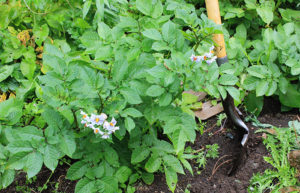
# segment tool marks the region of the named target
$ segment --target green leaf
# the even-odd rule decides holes
[[[262,19],[265,23],[270,24],[273,20],[273,12],[272,8],[265,6],[264,7],[260,7],[256,8],[256,10],[258,14]]]
[[[16,124],[19,121],[22,116],[23,101],[15,98],[13,98],[12,97],[0,103],[0,120],[4,120],[8,122],[6,123],[10,125]]]
[[[155,4],[154,3],[153,8],[151,12],[151,17],[156,18],[160,17],[162,15],[163,11],[163,6],[160,0],[157,0]]]
[[[97,29],[98,34],[100,37],[101,38],[105,41],[109,42],[111,37],[111,31],[110,27],[103,22],[99,22],[98,25],[98,31]]]
[[[300,74],[300,64],[299,61],[296,65],[291,68],[291,74],[295,76]]]
[[[21,152],[29,152],[33,151],[33,148],[29,141],[25,141],[15,140],[17,141],[13,141],[8,144],[6,148],[9,151],[13,154],[15,154]]]
[[[110,176],[106,176],[97,182],[101,183],[100,184],[101,189],[99,190],[103,190],[99,192],[111,193],[115,193],[118,192],[118,180],[115,178]]]
[[[170,47],[167,45],[168,44],[162,41],[158,41],[160,42],[154,42],[152,45],[152,49],[156,51],[169,50],[170,50]]]
[[[44,41],[45,41],[49,34],[49,28],[47,24],[43,24],[42,26],[38,25],[34,26],[33,32],[35,39],[34,37],[35,43],[39,46],[41,46]]]
[[[235,100],[239,102],[240,102],[240,92],[237,88],[233,87],[227,87],[226,89],[228,92],[233,98]]]
[[[152,8],[152,0],[136,0],[136,6],[139,11],[146,15],[150,16]]]
[[[112,50],[111,46],[108,45],[108,46],[99,47],[96,52],[95,55],[95,60],[105,60],[111,57],[112,55]]]
[[[129,178],[132,173],[131,169],[126,166],[121,166],[117,171],[115,175],[120,183],[125,183]]]
[[[279,79],[279,87],[280,91],[284,94],[286,93],[289,85],[289,81],[284,77],[282,75]]]
[[[84,176],[88,168],[88,166],[86,162],[84,161],[77,161],[76,163],[72,164],[70,168],[68,169],[67,173],[66,178],[72,180],[77,180]]]
[[[72,154],[75,152],[76,148],[76,143],[74,137],[72,133],[68,133],[70,134],[66,134],[60,135],[60,142],[59,146],[62,152],[69,156],[70,157],[72,157]]]
[[[243,24],[239,24],[236,29],[236,33],[235,36],[240,39],[240,40],[245,41],[247,37],[247,30],[244,24],[242,23]]]
[[[184,92],[183,94],[182,92],[182,105],[191,104],[192,104],[198,101],[198,96],[196,96],[192,94]]]
[[[243,85],[243,87],[247,90],[251,90],[249,91],[254,90],[255,90],[256,86],[260,79],[252,76],[247,76],[242,85]]]
[[[150,152],[149,149],[148,149],[144,147],[139,147],[135,149],[134,149],[131,156],[131,162],[132,164],[136,164],[140,162],[141,162],[147,158]]]
[[[256,96],[262,96],[266,94],[269,88],[269,84],[268,81],[265,80],[261,80],[258,84],[256,88]]]
[[[129,108],[125,109],[122,113],[122,116],[129,116],[127,115],[137,118],[138,117],[142,117],[143,115],[141,112],[134,108]]]
[[[154,179],[154,175],[152,173],[148,173],[144,172],[142,174],[142,179],[145,183],[149,185],[153,183]]]
[[[222,86],[218,85],[217,87],[219,92],[220,92],[222,98],[225,99],[227,97],[227,93],[225,88],[223,87],[225,86]],[[199,107],[202,108],[202,107],[203,106]]]
[[[45,148],[45,152],[43,156],[44,160],[44,162],[45,166],[51,170],[52,171],[54,171],[56,168],[58,164],[58,160],[60,156],[59,151],[57,150],[55,146],[51,145],[47,145]]]
[[[193,176],[193,171],[192,167],[189,162],[185,159],[184,158],[180,158],[180,160],[183,165],[187,170],[188,168],[188,170]]]
[[[126,117],[125,120],[125,126],[128,132],[132,132],[130,131],[133,130],[135,128],[135,124],[133,120],[129,117]]]
[[[70,124],[72,124],[74,122],[74,118],[73,113],[71,110],[70,106],[69,106],[63,105],[65,106],[59,107],[58,111],[67,119]]]
[[[115,149],[109,146],[107,146],[106,148],[105,146],[104,156],[106,161],[111,165],[115,167],[119,167],[119,158],[118,154]]]
[[[178,181],[176,172],[172,169],[173,168],[167,167],[165,165],[165,173],[167,184],[170,190],[173,192],[175,191],[177,182]]]
[[[228,86],[232,85],[232,86],[236,84],[238,82],[238,78],[236,76],[229,74],[224,74],[220,77],[219,82],[220,84],[225,85],[230,85]]]
[[[119,81],[123,80],[128,71],[128,65],[129,67],[127,60],[121,60],[123,61],[118,60],[113,64],[112,71],[112,76],[114,80],[115,81],[119,82]]]
[[[151,28],[153,29],[148,29],[142,32],[143,35],[148,38],[155,40],[162,40],[162,37],[159,31],[158,30]]]
[[[294,23],[287,23],[283,25],[284,30],[286,35],[289,36],[294,32],[295,26],[294,28]]]
[[[169,93],[164,93],[159,99],[159,106],[166,106],[170,104],[172,100],[172,95]]]
[[[143,102],[136,90],[129,88],[122,88],[120,91],[120,92],[124,97],[127,101],[128,103],[133,104],[139,104]]]
[[[156,172],[160,167],[162,162],[162,159],[160,157],[154,156],[152,155],[146,163],[145,166],[146,171],[152,173]]]
[[[63,58],[64,56],[64,55],[58,47],[49,43],[46,43],[44,47],[44,53],[46,53],[51,56],[55,56],[59,58]]]
[[[253,113],[257,116],[259,115],[262,110],[263,106],[263,97],[257,97],[254,91],[250,92],[245,98],[245,105],[248,111]]]
[[[24,171],[26,171],[29,179],[30,178],[31,178],[37,174],[41,170],[43,163],[43,158],[41,153],[37,152],[33,152],[28,155],[28,160],[27,158],[26,164],[24,168]]]
[[[266,91],[266,96],[270,96],[274,94],[277,89],[277,83],[274,81],[270,82],[269,83],[269,87],[268,85],[269,88],[267,92]]]
[[[82,18],[84,19],[88,13],[90,9],[90,7],[92,3],[92,1],[91,0],[87,0],[87,2],[86,0],[83,6],[82,13],[83,13],[83,17]]]
[[[284,105],[289,107],[296,108],[300,108],[300,99],[299,101],[300,96],[300,92],[297,90],[295,85],[289,84],[288,87],[287,92],[284,94],[280,92],[279,95],[280,102]]]
[[[10,185],[14,180],[15,176],[15,171],[13,170],[5,170],[3,174],[2,173],[1,182],[2,188],[4,188],[4,189]]]
[[[298,62],[297,61],[295,58],[290,58],[285,62],[285,66],[286,65],[290,67],[294,67],[293,66],[297,65]]]
[[[149,87],[146,92],[147,95],[153,97],[157,97],[163,94],[165,90],[165,89],[158,85],[153,85]]]
[[[162,28],[162,32],[163,38],[166,42],[170,43],[170,44],[175,42],[176,40],[176,36],[177,30],[176,26],[173,22],[169,21],[163,25]]]
[[[18,170],[23,169],[28,158],[28,152],[22,152],[14,154],[13,155],[13,156],[9,158],[8,163],[7,161],[6,169],[13,169]]]
[[[35,128],[37,127],[31,126],[28,126],[18,129],[18,135],[22,140],[26,141],[30,141],[34,139],[35,140],[40,141],[45,138],[43,136],[43,131],[40,129]]]
[[[253,76],[256,77],[261,78],[265,78],[266,76],[264,75],[268,74],[268,70],[266,66],[258,65],[254,65],[256,66],[252,66],[247,69],[248,73]]]
[[[94,191],[95,187],[95,181],[93,181],[87,178],[84,178],[80,179],[77,183],[75,187],[75,193],[91,193],[96,191]]]
[[[250,9],[256,9],[256,1],[258,0],[244,0],[246,4],[246,7]]]
[[[12,65],[6,65],[0,68],[0,82],[1,82],[7,78],[11,75],[14,69],[14,66]]]
[[[177,158],[172,155],[165,155],[163,156],[164,164],[165,165],[170,167],[176,172],[182,174],[184,174],[184,171],[182,166],[180,162]]]

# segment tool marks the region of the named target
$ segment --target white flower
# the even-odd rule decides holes
[[[119,127],[115,127],[111,130],[114,134],[115,131],[119,130]]]
[[[104,128],[109,131],[114,131],[115,130],[115,126],[117,122],[114,118],[114,116],[111,121],[112,122],[109,122],[105,121],[103,125]]]
[[[108,139],[109,138],[109,134],[108,133],[104,133],[102,136],[103,139]]]
[[[217,58],[215,55],[214,57],[209,60],[205,61],[208,63],[206,64],[210,64],[214,62]]]
[[[210,50],[210,54],[211,52],[212,54],[215,47],[212,45],[209,50]]]
[[[86,121],[90,120],[89,119],[88,115],[84,112],[81,110],[80,111],[81,116],[82,114],[82,119]]]
[[[107,118],[107,115],[103,113],[102,113],[99,115],[92,114],[91,117],[91,122],[95,125],[102,125]]]
[[[190,58],[192,62],[200,62],[202,60],[201,57],[202,56],[195,56],[193,53],[192,56]]]
[[[204,56],[205,58],[206,56],[205,61],[208,57],[209,58],[213,57],[213,53],[209,52],[210,53],[205,53]]]
[[[100,133],[100,129],[99,128],[95,128],[93,129],[95,134],[99,134]]]

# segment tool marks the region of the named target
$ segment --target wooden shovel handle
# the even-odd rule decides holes
[[[218,0],[205,0],[208,17],[208,18],[212,20],[217,24],[222,24],[221,19],[220,13]],[[219,58],[223,58],[227,56],[226,54],[225,43],[223,34],[214,34],[213,37],[213,39],[218,46],[216,49],[217,57]]]

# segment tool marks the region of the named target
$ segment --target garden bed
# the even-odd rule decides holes
[[[233,132],[227,129],[227,131],[209,136],[209,133],[214,133],[221,128],[216,126],[217,118],[215,117],[207,121],[206,129],[211,129],[210,132],[205,132],[204,135],[198,135],[195,144],[192,145],[193,149],[199,149],[206,145],[217,143],[219,146],[219,157],[215,159],[208,159],[206,167],[200,174],[197,174],[198,168],[198,164],[191,162],[194,173],[193,177],[187,170],[185,175],[181,175],[179,176],[177,188],[175,192],[183,192],[187,189],[192,193],[217,193],[221,192],[240,193],[246,193],[250,180],[254,173],[262,172],[271,167],[271,165],[264,161],[263,156],[270,156],[262,141],[262,133],[253,134],[258,128],[253,126],[249,123],[246,124],[250,129],[251,134],[248,142],[247,143],[247,150],[243,157],[242,162],[234,175],[230,176],[226,175],[232,166],[232,162],[224,162],[232,158],[230,155],[239,150],[238,143],[230,138],[228,134]],[[264,109],[261,115],[258,119],[261,123],[267,123],[279,127],[288,127],[288,122],[297,119],[297,112],[293,111],[282,113],[280,111],[280,104],[278,101],[267,99],[265,102]],[[155,180],[153,184],[149,186],[145,185],[140,185],[137,189],[137,193],[144,193],[148,192],[159,193],[169,193],[164,176],[159,174],[155,176]],[[213,170],[223,163],[224,164],[218,168],[212,177]],[[229,128],[230,128],[230,124],[226,124],[225,128]],[[224,159],[218,159],[224,156]]]
[[[262,142],[262,133],[253,134],[259,128],[252,126],[250,122],[246,124],[250,129],[251,135],[247,144],[247,149],[244,155],[241,163],[236,173],[231,176],[226,175],[232,166],[231,157],[234,152],[239,151],[239,142],[232,139],[231,134],[234,135],[234,131],[229,129],[231,123],[225,124],[225,129],[221,132],[215,133],[221,128],[216,125],[217,117],[213,117],[207,121],[205,131],[203,135],[198,134],[194,144],[190,144],[195,150],[203,148],[206,145],[218,143],[219,147],[219,158],[207,160],[206,168],[202,170],[198,169],[198,164],[194,162],[190,162],[194,172],[194,177],[187,170],[185,175],[179,175],[177,187],[175,192],[183,192],[187,189],[191,192],[197,193],[232,192],[242,193],[247,192],[247,188],[250,180],[254,173],[261,172],[272,167],[264,161],[263,156],[268,156],[268,152]],[[288,127],[288,122],[297,119],[297,112],[293,111],[281,113],[279,109],[280,105],[278,101],[267,99],[265,102],[264,109],[261,115],[258,119],[261,123],[267,123],[279,127]],[[51,171],[44,166],[42,170],[31,183],[26,180],[26,172],[19,173],[13,184],[6,189],[0,191],[0,193],[15,192],[39,192],[39,188],[43,186],[51,174]],[[47,187],[43,192],[56,192],[73,193],[76,185],[77,181],[70,181],[65,178],[69,166],[64,163],[57,168],[49,180]],[[149,186],[141,182],[136,185],[137,193],[170,193],[163,174],[156,174],[153,184]],[[199,170],[202,173],[198,174]],[[215,171],[214,175],[211,174]]]

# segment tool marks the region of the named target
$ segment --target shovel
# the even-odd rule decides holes
[[[228,94],[227,95],[226,99],[222,99],[222,102],[224,110],[229,120],[231,120],[236,128],[239,135],[240,140],[241,152],[238,153],[237,158],[235,162],[233,167],[235,167],[229,172],[229,176],[230,175],[235,171],[239,164],[241,155],[244,151],[245,152],[244,148],[249,136],[249,130],[245,123],[242,120],[239,115],[235,106],[234,105],[234,101],[232,97]],[[213,37],[214,42],[219,46],[216,47],[217,59],[217,63],[220,67],[220,65],[228,62],[228,60],[225,47],[225,43],[223,34],[214,34]],[[221,20],[218,0],[205,0],[208,17],[208,18],[212,20],[217,24],[221,25]]]

